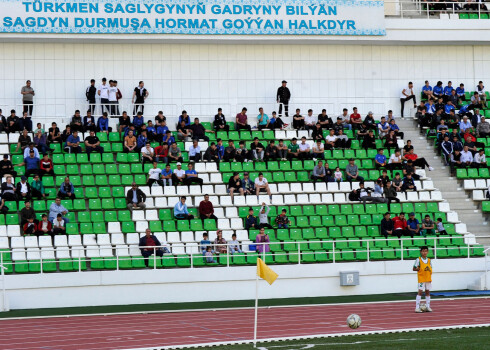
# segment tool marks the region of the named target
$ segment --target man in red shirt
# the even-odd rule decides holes
[[[353,129],[359,129],[362,123],[362,119],[360,114],[358,113],[357,108],[358,107],[354,107],[353,110],[353,112],[350,116],[350,122],[351,124]]]
[[[168,157],[167,159],[168,153],[168,144],[166,143],[164,143],[160,146],[159,146],[154,149],[155,153],[155,160],[158,162],[168,163]]]
[[[393,235],[395,235],[399,238],[404,235],[407,234],[407,229],[408,225],[407,224],[407,220],[405,219],[405,215],[402,211],[400,214],[392,219],[393,220],[394,228]]]
[[[214,208],[212,202],[209,201],[209,196],[210,195],[206,194],[204,196],[204,200],[200,202],[199,207],[199,212],[201,219],[204,222],[205,219],[214,219],[217,223],[217,218],[214,214]]]
[[[425,167],[428,167],[429,172],[430,171],[434,170],[433,169],[428,163],[425,158],[420,158],[414,153],[414,149],[412,148],[402,157],[406,160],[412,160],[414,166],[417,166],[423,168],[421,169],[425,169]]]
[[[247,108],[243,107],[241,113],[238,113],[236,116],[236,129],[239,131],[243,129],[246,130],[251,131],[251,128],[249,124],[248,123],[248,118],[246,114],[247,110]]]

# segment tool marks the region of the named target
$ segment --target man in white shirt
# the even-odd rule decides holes
[[[460,159],[462,164],[468,166],[472,165],[473,161],[473,156],[471,152],[469,151],[468,146],[465,145],[462,152],[461,153],[461,159]]]
[[[183,184],[185,179],[185,172],[182,168],[181,165],[183,165],[179,162],[176,164],[177,168],[178,169],[175,169],[172,175],[172,181],[175,186],[176,186],[179,184]]]
[[[34,151],[34,157],[36,158],[40,158],[39,152],[38,150],[35,146],[35,144],[31,142],[31,143],[28,144],[28,147],[25,148],[24,151],[23,155],[25,159],[26,158],[29,157],[31,151]]]
[[[485,150],[483,149],[481,149],[475,154],[474,159],[474,166],[477,167],[485,168],[486,166],[486,161]]]
[[[141,149],[142,161],[142,163],[148,162],[152,163],[154,160],[154,150],[149,142],[147,142],[144,148]]]
[[[313,114],[313,110],[309,108],[307,116],[305,118],[305,130],[312,130],[314,129],[317,122],[317,116],[316,118]]]
[[[390,156],[388,164],[388,169],[393,170],[398,169],[402,169],[402,158],[400,150],[396,150],[395,153]]]
[[[307,142],[306,144],[306,138],[307,137],[303,136],[300,144],[299,145],[299,150],[298,159],[301,160],[306,160],[310,159],[310,146]]]
[[[110,115],[114,116],[115,115],[116,115],[117,95],[117,88],[115,85],[113,80],[110,80],[109,83],[108,94],[108,98],[110,106]]]
[[[331,128],[329,135],[328,134],[325,138],[325,149],[329,150],[333,149],[336,145],[337,138],[335,135],[335,131],[332,129]]]
[[[343,109],[343,113],[338,117],[342,119],[342,123],[344,124],[344,129],[346,128],[350,130],[352,130],[352,126],[350,123],[350,115],[348,114],[348,110],[349,109],[345,108]]]
[[[324,159],[324,147],[321,141],[322,140],[317,140],[315,145],[314,145],[312,150],[313,160],[315,161],[318,159]]]
[[[148,173],[148,177],[147,184],[151,189],[151,187],[156,181],[160,186],[163,186],[163,182],[161,178],[162,169],[158,168],[158,164],[157,162],[153,162],[153,168],[150,169]]]
[[[408,84],[408,88],[404,88],[401,92],[400,94],[401,112],[401,118],[404,118],[404,103],[410,100],[413,100],[414,106],[415,109],[417,107],[416,102],[416,98],[413,91],[413,84],[414,83],[410,82]]]
[[[382,116],[381,121],[378,125],[378,135],[380,139],[384,139],[389,133],[389,132],[391,129],[389,125],[386,121],[386,118]]]
[[[189,151],[189,161],[194,162],[199,162],[201,159],[201,149],[198,143],[198,140],[193,140],[193,144],[190,146]]]
[[[255,179],[255,183],[256,193],[257,199],[259,196],[260,192],[267,192],[267,193],[272,201],[272,197],[270,189],[268,183],[267,179],[264,177],[262,172],[260,172],[258,177]]]
[[[109,112],[110,114],[109,92],[109,85],[108,87],[107,82],[106,78],[102,78],[102,83],[99,87],[97,93],[99,95],[101,103],[101,114],[103,114],[104,110],[104,106],[108,114]]]

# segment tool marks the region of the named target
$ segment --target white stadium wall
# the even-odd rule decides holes
[[[248,107],[250,116],[255,116],[258,106],[264,106],[268,114],[278,107],[275,103],[275,92],[282,79],[286,79],[292,93],[291,108],[298,106],[303,110],[310,106],[317,112],[324,106],[330,116],[338,115],[343,107],[357,106],[363,116],[371,109],[377,116],[391,108],[399,116],[399,92],[410,79],[418,92],[426,78],[434,85],[437,80],[452,80],[454,84],[464,83],[469,92],[480,79],[490,85],[490,46],[354,45],[215,44],[206,43],[168,44],[48,43],[5,43],[0,43],[0,106],[5,116],[12,107],[20,110],[21,98],[20,89],[29,78],[36,93],[34,117],[43,117],[47,123],[54,119],[66,123],[75,109],[86,109],[84,93],[91,77],[95,78],[98,86],[102,77],[118,80],[123,96],[122,109],[129,109],[131,93],[139,80],[143,80],[149,92],[147,115],[152,116],[162,108],[168,117],[176,116],[183,107],[192,115],[206,119],[213,115],[217,107],[221,106],[228,117],[234,115],[243,105]]]

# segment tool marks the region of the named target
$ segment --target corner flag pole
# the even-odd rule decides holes
[[[256,347],[257,337],[257,330],[258,312],[258,285],[259,277],[257,273],[256,274],[256,287],[255,306],[254,327],[254,343],[253,341],[254,347]]]

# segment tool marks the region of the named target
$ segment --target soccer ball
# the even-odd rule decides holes
[[[356,329],[361,326],[361,319],[359,315],[355,314],[352,314],[348,316],[347,321],[347,325],[352,329]]]
[[[424,312],[427,312],[427,308],[426,304],[421,304],[420,306],[420,310]]]

